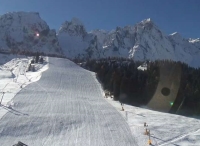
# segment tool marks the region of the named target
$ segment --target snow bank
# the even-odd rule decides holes
[[[7,71],[1,71],[0,69],[0,78],[12,78],[13,77],[11,72]]]
[[[26,72],[30,61],[32,60],[32,57],[19,56],[13,55],[4,55],[0,54],[0,63],[3,65],[0,65],[0,98],[1,102],[0,113],[0,118],[1,118],[9,111],[4,107],[13,108],[11,107],[15,104],[12,101],[12,100],[17,93],[23,88],[33,82],[34,82],[38,81],[41,77],[42,73],[43,72],[48,69],[48,58],[44,58],[44,63],[42,64],[35,64],[35,72]]]

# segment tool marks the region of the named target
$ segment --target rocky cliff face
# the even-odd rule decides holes
[[[69,22],[67,21],[63,23],[58,32],[58,38],[61,48],[62,46],[63,51],[67,57],[72,58],[78,57],[81,58],[96,58],[101,57],[102,53],[101,52],[102,50],[97,39],[97,36],[91,33],[87,33],[83,24],[77,18],[73,18],[72,21]]]
[[[194,67],[200,67],[200,39],[184,39],[179,33],[175,33],[168,35],[164,34],[154,23],[151,19],[146,19],[133,26],[118,27],[114,30],[110,31],[98,30],[94,30],[88,33],[81,21],[74,17],[71,21],[64,22],[56,35],[56,31],[50,29],[46,22],[41,19],[38,13],[30,12],[14,12],[12,13],[8,13],[0,16],[0,50],[10,50],[21,51],[42,52],[50,54],[63,54],[70,58],[91,58],[114,57],[125,57],[140,61],[151,60],[165,59],[184,62]]]
[[[56,31],[54,30],[50,30],[50,29],[46,22],[41,19],[39,15],[39,13],[29,12],[11,12],[13,13],[8,13],[1,16],[0,17],[0,49],[3,50],[25,51],[38,52],[36,51],[47,53],[58,54],[62,53],[61,47],[59,45],[56,35]]]
[[[68,57],[89,57],[93,58],[104,57],[124,57],[131,58],[135,60],[145,61],[146,60],[152,60],[165,59],[184,62],[194,67],[199,67],[200,65],[200,48],[200,39],[186,39],[182,38],[180,34],[174,33],[169,35],[165,35],[154,23],[151,19],[146,19],[142,21],[134,26],[118,27],[116,29],[109,32],[102,30],[95,30],[87,33],[83,25],[80,21],[76,19],[69,22],[64,23],[58,32],[58,36],[61,46]]]

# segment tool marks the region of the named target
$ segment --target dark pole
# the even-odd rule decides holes
[[[2,96],[0,104],[2,103],[3,97],[5,92],[2,92],[3,95]]]

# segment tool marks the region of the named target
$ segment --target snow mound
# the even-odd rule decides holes
[[[0,68],[0,79],[8,78],[12,78],[13,76],[11,72],[9,71],[2,71]]]

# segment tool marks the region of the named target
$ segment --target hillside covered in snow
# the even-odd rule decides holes
[[[88,32],[82,22],[78,19],[74,18],[70,21],[65,21],[61,26],[56,34],[56,30],[51,30],[46,22],[40,18],[39,13],[33,12],[11,12],[0,16],[0,51],[5,50],[15,52],[25,51],[36,52],[43,52],[47,54],[53,54],[64,55],[68,58],[93,58],[116,57],[123,57],[141,61],[150,60],[167,60],[180,61],[188,64],[193,67],[199,67],[200,57],[200,39],[185,39],[177,32],[167,35],[161,31],[151,19],[146,19],[132,26],[118,27],[111,31],[100,30],[98,29]]]
[[[110,32],[102,30],[94,30],[90,32],[86,32],[84,25],[78,20],[74,18],[71,22],[66,21],[61,27],[58,32],[58,39],[61,46],[66,55],[71,58],[77,57],[81,58],[87,57],[91,58],[114,57],[119,57],[132,58],[135,60],[143,61],[148,60],[167,60],[180,61],[188,64],[194,67],[199,67],[200,64],[198,64],[200,56],[200,39],[186,39],[182,37],[179,33],[175,33],[168,35],[164,34],[154,23],[151,19],[146,19],[137,24],[133,26],[118,27]]]
[[[41,19],[39,13],[31,12],[11,12],[0,16],[0,51],[5,50],[15,52],[25,51],[36,52],[43,52],[49,54],[58,54],[62,53],[58,41],[57,42],[56,32],[55,30],[51,30],[45,21]]]
[[[94,73],[81,68],[72,62],[66,59],[54,58],[45,58],[44,64],[35,64],[36,70],[35,72],[30,71],[26,72],[29,63],[33,58],[17,55],[4,55],[0,54],[0,89],[1,93],[0,120],[0,140],[1,146],[7,146],[16,144],[20,141],[27,145],[42,146],[64,146],[68,145],[70,146],[81,145],[94,146],[98,145],[105,146],[148,146],[149,135],[145,135],[145,129],[150,130],[150,139],[153,146],[198,146],[200,142],[200,120],[198,119],[154,111],[143,108],[126,105],[123,105],[124,111],[122,111],[122,105],[117,101],[113,101],[110,97],[104,98],[104,93],[99,82],[97,80]],[[148,126],[144,127],[145,121]]]

